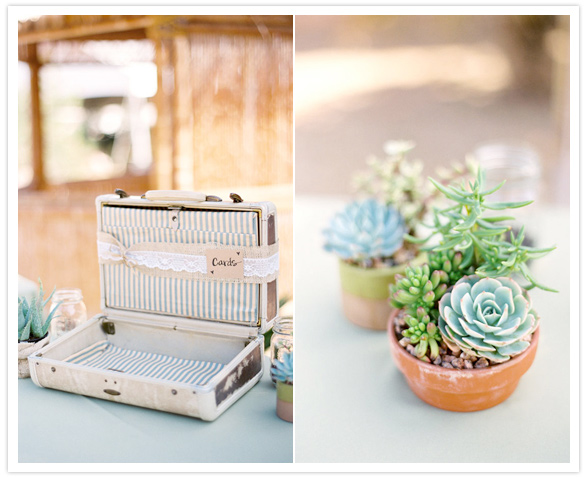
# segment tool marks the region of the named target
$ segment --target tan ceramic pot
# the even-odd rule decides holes
[[[539,336],[539,328],[534,332],[530,346],[521,354],[502,364],[480,369],[449,369],[423,362],[410,354],[399,344],[393,329],[393,317],[389,317],[388,332],[392,356],[397,366],[404,375],[412,391],[421,399],[427,403],[439,408],[452,411],[466,412],[483,410],[493,407],[507,399],[515,390],[521,377],[530,367],[534,360],[537,348]]]
[[[24,341],[18,343],[18,378],[30,378],[30,373],[28,361],[28,356],[33,353],[39,350],[49,342],[49,333],[45,337],[38,341],[32,342]]]
[[[342,292],[342,302],[344,314],[350,321],[359,326],[375,330],[385,330],[390,311],[389,298],[389,285],[395,283],[395,275],[404,272],[407,264],[384,268],[373,268],[369,269],[351,265],[341,260],[339,264]],[[426,254],[420,254],[409,263],[416,266],[426,261]]]
[[[293,422],[293,384],[286,384],[282,382],[278,381],[276,384],[277,388],[277,399],[276,410],[277,416],[284,420],[288,422]]]

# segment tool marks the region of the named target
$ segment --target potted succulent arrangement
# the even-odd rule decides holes
[[[407,265],[423,263],[427,256],[419,251],[418,244],[404,240],[406,234],[415,236],[417,228],[428,212],[437,195],[435,189],[431,190],[422,178],[422,164],[418,161],[408,160],[407,154],[414,146],[413,141],[387,141],[384,146],[386,157],[382,160],[375,157],[368,158],[368,171],[355,175],[354,184],[357,192],[369,198],[351,203],[333,218],[329,227],[324,232],[326,239],[324,248],[338,256],[342,291],[343,314],[352,322],[363,327],[385,331],[389,314],[388,301],[388,286],[394,282],[396,274],[403,272]],[[464,174],[465,168],[461,166],[454,166],[451,171],[442,171],[445,178]]]
[[[43,286],[39,279],[39,291],[38,296],[33,297],[30,304],[25,297],[19,297],[18,302],[18,374],[19,378],[26,378],[30,377],[30,373],[28,363],[28,356],[45,346],[49,341],[49,326],[58,309],[59,304],[53,308],[47,317],[43,321],[43,310],[53,295],[55,288],[48,298],[44,300]]]
[[[282,419],[289,422],[293,422],[293,350],[291,351],[286,351],[281,355],[281,359],[275,362],[271,369],[271,377],[276,382],[277,392],[277,397],[276,414]]]
[[[390,287],[390,302],[394,310],[389,318],[388,331],[393,358],[416,395],[429,404],[452,411],[476,411],[494,406],[508,398],[515,389],[520,378],[532,364],[537,348],[539,332],[539,317],[532,308],[528,290],[536,287],[549,291],[555,291],[537,282],[526,265],[529,259],[541,258],[555,247],[538,249],[525,245],[523,226],[517,236],[505,222],[515,219],[511,216],[495,215],[495,211],[523,207],[532,202],[490,202],[487,198],[505,183],[485,192],[483,171],[479,169],[475,180],[467,185],[463,182],[458,186],[445,186],[431,179],[432,183],[450,203],[444,208],[434,208],[430,235],[422,239],[405,238],[423,245],[434,237],[437,243],[422,248],[428,252],[428,263],[407,268]]]

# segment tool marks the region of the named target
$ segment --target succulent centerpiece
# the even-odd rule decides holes
[[[476,180],[467,183],[445,186],[432,179],[431,183],[450,202],[442,208],[434,207],[429,235],[423,238],[408,236],[406,240],[422,245],[428,253],[428,263],[415,267],[409,267],[396,277],[395,283],[390,286],[390,304],[395,311],[390,318],[388,327],[394,358],[416,394],[427,402],[445,409],[466,411],[484,409],[497,404],[507,398],[515,388],[520,377],[529,367],[536,352],[539,316],[532,308],[528,291],[535,287],[548,291],[556,291],[538,282],[527,267],[528,260],[540,258],[556,247],[536,248],[524,244],[524,228],[516,235],[506,223],[515,218],[508,215],[496,215],[495,211],[528,206],[530,202],[492,202],[487,198],[505,183],[485,191],[483,170],[478,169]],[[423,246],[434,237],[434,245]],[[483,396],[484,385],[489,391]]]
[[[283,353],[280,360],[275,362],[275,364],[271,369],[271,377],[276,382],[277,392],[277,404],[276,411],[278,416],[282,419],[289,422],[293,422],[293,350]]]
[[[18,297],[18,368],[19,378],[26,378],[30,377],[30,373],[28,363],[28,356],[41,348],[47,344],[49,340],[49,326],[57,311],[59,306],[54,307],[45,319],[43,319],[44,308],[53,296],[54,290],[47,299],[44,299],[44,293],[41,281],[39,279],[39,291],[38,296],[33,296],[30,305],[25,297]]]

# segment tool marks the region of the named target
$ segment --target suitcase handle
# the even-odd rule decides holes
[[[144,197],[148,200],[158,200],[181,201],[185,201],[204,202],[209,199],[206,194],[200,192],[190,191],[168,190],[150,190],[145,193]]]

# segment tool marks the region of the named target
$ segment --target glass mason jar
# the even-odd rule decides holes
[[[70,331],[87,320],[87,314],[86,307],[83,301],[83,297],[80,289],[72,288],[64,288],[62,289],[57,289],[53,295],[51,301],[51,311],[55,308],[60,301],[61,303],[55,317],[51,320],[50,329],[51,339],[53,340]]]
[[[289,317],[281,317],[276,319],[276,321],[273,327],[273,334],[271,338],[270,346],[271,368],[274,368],[276,361],[281,361],[283,353],[293,351],[293,318]],[[272,374],[271,378],[274,383],[275,381]]]
[[[487,143],[479,146],[473,151],[473,156],[486,171],[486,190],[492,189],[505,180],[504,186],[490,196],[490,201],[502,201],[509,202],[537,200],[540,192],[541,167],[539,154],[528,145],[504,142]],[[499,211],[501,216],[503,211]]]

